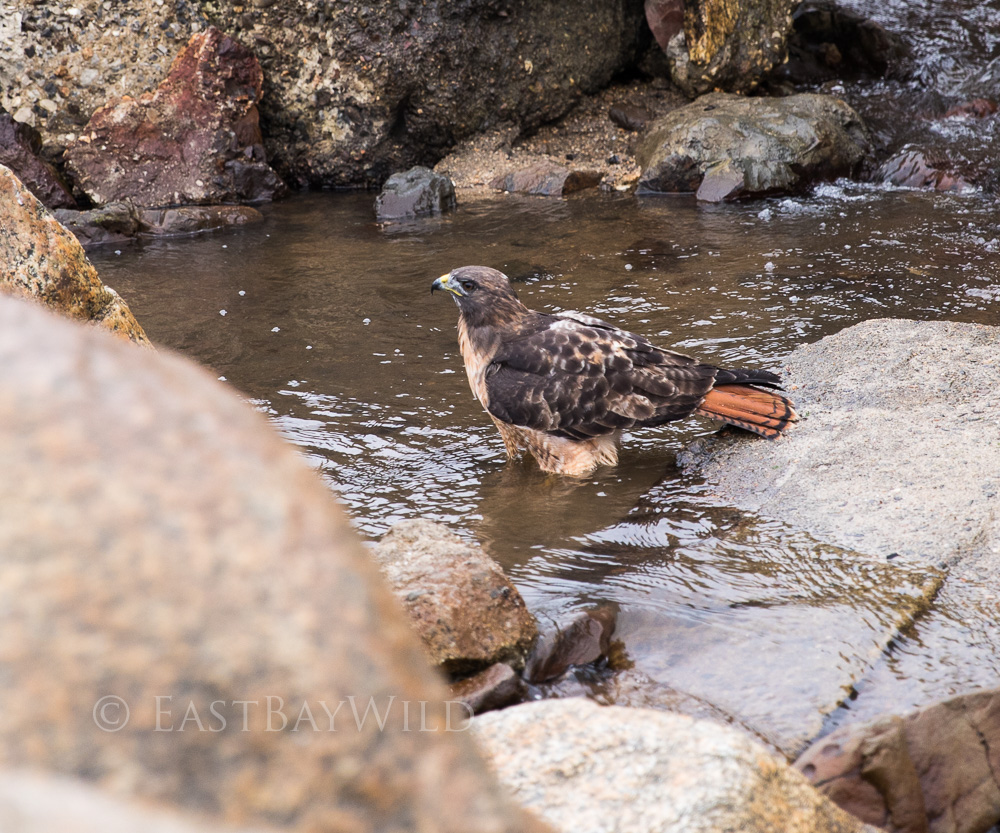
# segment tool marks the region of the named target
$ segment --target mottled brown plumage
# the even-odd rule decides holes
[[[789,400],[756,386],[777,388],[779,377],[766,371],[724,370],[652,345],[647,339],[590,316],[573,312],[549,314],[532,311],[520,303],[506,276],[489,267],[469,266],[456,269],[436,280],[431,288],[451,291],[459,308],[459,341],[471,388],[497,425],[511,458],[526,449],[534,456],[543,470],[577,476],[588,475],[597,465],[617,463],[617,440],[622,430],[638,426],[656,426],[697,413],[774,439],[797,417]]]

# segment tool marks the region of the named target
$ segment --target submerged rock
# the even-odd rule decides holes
[[[98,205],[127,199],[142,207],[268,201],[284,193],[284,185],[266,162],[257,106],[261,99],[263,75],[256,57],[234,39],[212,28],[193,37],[171,66],[170,73],[155,91],[144,93],[137,99],[126,95],[98,109],[65,155],[67,170],[87,197]]]
[[[373,552],[391,588],[402,603],[432,663],[453,674],[475,672],[500,661],[520,669],[537,635],[537,626],[518,592],[497,563],[480,549],[469,544],[442,525],[423,520],[411,520],[396,524],[382,539]]]
[[[385,183],[375,202],[375,212],[378,219],[383,220],[398,219],[430,214],[437,214],[453,209],[456,204],[455,186],[448,177],[421,166],[416,166],[405,172],[393,174]]]
[[[844,726],[812,745],[794,764],[818,790],[848,812],[873,825],[903,833],[984,833],[1000,822],[1000,691],[992,690],[962,696],[922,709],[904,717],[888,716],[871,722]]]
[[[673,81],[691,98],[715,90],[742,93],[754,89],[768,72],[785,59],[787,37],[791,27],[791,13],[799,0],[687,0],[683,5],[683,31],[673,35],[666,47]]]
[[[596,187],[604,176],[598,171],[571,170],[562,166],[546,162],[538,162],[524,168],[500,176],[491,183],[491,187],[506,192],[522,193],[539,196],[563,196],[578,191]]]
[[[143,225],[139,211],[132,204],[125,202],[112,202],[98,208],[82,211],[70,209],[57,209],[53,213],[57,220],[78,239],[85,249],[104,244],[122,243],[136,237]]]
[[[273,824],[300,831],[441,831],[445,833],[540,833],[542,827],[511,804],[479,755],[438,675],[427,665],[409,625],[323,482],[253,408],[202,368],[171,354],[137,350],[21,301],[0,297],[0,663],[0,703],[0,766],[73,776],[119,796],[202,813],[207,823]]]
[[[141,212],[141,233],[157,236],[177,236],[195,234],[199,232],[262,222],[264,218],[258,210],[249,206],[189,206],[161,209],[146,209]]]
[[[852,175],[872,150],[867,130],[858,115],[842,100],[815,94],[801,94],[778,99],[752,98],[715,93],[702,97],[654,122],[637,150],[636,157],[643,170],[638,183],[638,194],[696,191],[699,199],[717,201],[798,191],[817,181]]]
[[[804,777],[752,739],[731,728],[684,716],[646,709],[600,706],[581,698],[527,703],[474,718],[472,732],[515,799],[560,831],[576,833],[651,833],[717,833],[724,830],[758,833],[781,831],[808,831],[814,833],[877,833],[816,792]]]
[[[39,157],[41,146],[41,137],[36,129],[15,119],[0,106],[0,164],[9,168],[35,195],[49,209],[76,207],[76,202],[65,183],[52,166]]]
[[[150,342],[123,299],[113,290],[103,284],[77,239],[63,227],[9,169],[0,165],[0,262],[5,266],[0,272],[0,291],[37,300],[68,317],[93,323],[143,346],[151,347]]]

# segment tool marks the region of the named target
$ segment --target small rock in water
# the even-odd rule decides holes
[[[417,166],[405,172],[393,174],[386,182],[375,202],[375,211],[377,218],[381,220],[402,218],[441,213],[455,207],[456,203],[454,185],[449,178],[422,166]]]

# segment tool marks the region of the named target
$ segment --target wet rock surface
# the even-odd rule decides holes
[[[376,217],[381,220],[388,220],[442,213],[456,207],[455,186],[448,177],[436,173],[426,167],[416,166],[408,171],[390,176],[375,202]]]
[[[517,801],[559,830],[583,833],[610,831],[621,833],[694,833],[735,829],[751,833],[779,831],[875,833],[874,829],[856,820],[817,793],[800,774],[741,732],[706,721],[645,709],[600,706],[580,698],[526,703],[473,719],[473,732],[502,780]]]
[[[899,186],[958,192],[969,190],[976,187],[959,174],[940,169],[939,165],[949,163],[929,160],[924,152],[916,148],[907,147],[888,159],[879,167],[874,176],[875,180]]]
[[[541,827],[510,804],[464,732],[446,731],[448,691],[425,661],[409,625],[321,480],[246,403],[202,369],[174,355],[138,350],[21,301],[0,297],[0,520],[1,678],[0,765],[74,776],[125,799],[137,798],[200,813],[215,823],[282,824],[300,830],[540,831]],[[411,702],[409,731],[401,700]]]
[[[155,90],[133,98],[127,94],[98,108],[65,154],[67,169],[79,189],[96,205],[127,199],[142,207],[235,202],[265,202],[284,193],[284,185],[266,161],[257,108],[262,96],[263,75],[256,57],[241,44],[213,27],[194,36],[173,62],[168,75]]]
[[[616,624],[616,610],[610,606],[603,606],[585,612],[571,621],[564,627],[554,629],[544,634],[539,640],[527,662],[524,674],[526,680],[535,684],[548,682],[558,679],[575,666],[587,665],[608,658],[612,648],[612,639]]]
[[[77,239],[61,225],[9,169],[0,165],[0,262],[5,266],[0,272],[0,291],[34,299],[71,318],[93,323],[135,343],[149,347],[149,340],[123,299],[113,290],[103,284]]]
[[[796,0],[693,0],[684,3],[683,31],[672,36],[665,49],[670,65],[672,80],[691,98],[715,90],[742,93],[753,90],[770,70],[784,61],[786,54],[786,39],[791,27],[791,13],[797,4]]]
[[[491,182],[492,187],[501,191],[527,194],[537,196],[564,196],[574,192],[596,187],[600,183],[602,176],[600,172],[594,171],[572,170],[562,166],[541,162],[501,176]]]
[[[403,605],[433,664],[455,674],[475,672],[499,662],[521,668],[537,634],[537,626],[515,587],[509,581],[498,564],[479,548],[471,545],[440,524],[422,520],[412,520],[398,523],[384,536],[374,551],[374,556],[391,588]]]
[[[643,170],[637,186],[640,194],[696,191],[700,200],[717,201],[798,191],[817,181],[846,176],[856,171],[871,150],[867,130],[855,112],[840,99],[812,94],[801,94],[779,99],[747,98],[712,92],[652,123],[635,156]]]
[[[681,462],[702,472],[716,491],[739,507],[788,521],[824,540],[884,559],[925,561],[968,578],[994,579],[1000,576],[1000,526],[994,508],[1000,484],[1000,423],[991,417],[1000,411],[1000,329],[983,325],[872,319],[795,350],[788,359],[783,379],[803,420],[781,441],[763,444],[715,438],[688,450]]]
[[[16,120],[0,106],[0,164],[12,170],[25,185],[50,209],[75,207],[76,202],[65,183],[50,164],[39,157],[41,146],[40,133],[29,125]]]
[[[818,790],[856,817],[888,830],[910,833],[984,833],[1000,821],[1000,692],[993,690],[964,695],[901,717],[892,715],[870,722],[845,726],[815,743],[794,764]]]

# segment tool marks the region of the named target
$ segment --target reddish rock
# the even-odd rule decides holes
[[[683,31],[684,21],[684,13],[683,0],[645,0],[645,13],[648,25],[660,47],[665,50],[670,40],[677,34]]]
[[[464,703],[473,715],[504,707],[523,700],[527,692],[527,687],[522,679],[508,664],[497,663],[472,676],[451,685],[451,696]]]
[[[905,149],[893,156],[880,166],[875,178],[899,186],[931,189],[939,191],[959,192],[974,188],[973,184],[959,174],[940,169],[936,161],[929,160],[922,150],[912,148]]]
[[[10,114],[0,108],[0,164],[10,168],[43,204],[50,209],[75,207],[76,203],[67,187],[52,166],[38,156],[41,146],[41,135],[31,126],[14,120]]]
[[[469,544],[442,525],[423,520],[412,520],[398,523],[384,537],[373,552],[382,572],[409,615],[412,625],[422,640],[430,660],[447,673],[462,674],[479,671],[497,662],[504,662],[520,668],[537,635],[537,626],[516,588],[509,581],[498,564],[478,547]]]
[[[502,191],[523,193],[542,196],[564,196],[573,192],[598,186],[603,175],[596,171],[573,171],[561,166],[542,162],[499,177],[491,183],[491,187]]]
[[[242,45],[213,27],[195,36],[173,62],[166,80],[153,92],[145,92],[137,99],[125,96],[97,109],[77,140],[66,151],[67,168],[79,188],[98,205],[126,198],[144,207],[195,204],[268,201],[284,193],[284,185],[265,160],[257,106],[262,93],[262,72],[256,57]]]
[[[945,114],[946,118],[956,117],[965,118],[984,118],[997,112],[998,106],[996,102],[990,99],[982,98],[976,98],[969,101],[963,102],[948,109]]]
[[[812,745],[794,764],[822,793],[856,817],[896,833],[982,833],[1000,821],[1000,689],[957,697],[903,717],[892,716],[861,724],[845,726]]]
[[[532,683],[542,683],[558,679],[574,666],[585,665],[607,657],[610,651],[612,637],[616,624],[617,613],[615,609],[605,606],[583,613],[564,628],[558,628],[546,634],[539,642],[528,661],[525,671],[525,678]]]

